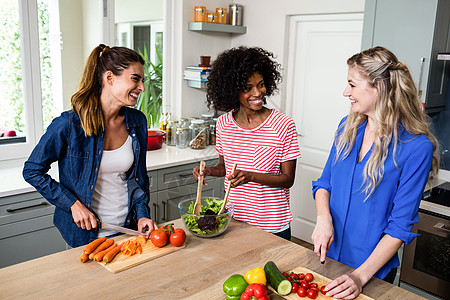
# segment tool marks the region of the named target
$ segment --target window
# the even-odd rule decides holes
[[[53,118],[62,111],[62,95],[59,22],[58,5],[58,0],[1,0],[0,5],[0,37],[0,98],[0,161],[27,157]]]

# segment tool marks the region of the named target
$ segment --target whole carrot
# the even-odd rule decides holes
[[[102,261],[104,256],[112,249],[118,246],[115,243],[108,248],[104,250],[99,252],[94,256],[93,260],[97,262],[101,262]]]
[[[89,259],[89,255],[85,253],[82,253],[79,259],[79,261],[84,263],[85,262]]]
[[[119,245],[112,249],[107,253],[105,255],[103,258],[103,261],[106,263],[108,263],[112,261],[115,256],[119,253],[123,244],[123,243]]]
[[[83,253],[88,254],[89,254],[94,251],[97,247],[107,239],[106,237],[102,237],[93,241],[84,247],[86,248],[83,249]]]
[[[107,239],[101,244],[92,252],[89,255],[89,259],[93,259],[96,254],[106,249],[112,245],[113,243],[114,245],[114,240],[112,239]]]

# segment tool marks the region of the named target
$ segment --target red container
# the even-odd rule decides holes
[[[148,136],[147,147],[147,151],[160,149],[162,147],[163,139],[165,133],[164,131],[156,130],[148,130]]]

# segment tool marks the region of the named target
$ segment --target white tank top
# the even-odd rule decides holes
[[[94,212],[96,212],[102,222],[119,226],[123,226],[128,212],[128,193],[126,173],[132,166],[134,159],[132,147],[132,140],[130,135],[120,148],[113,150],[104,150],[100,165],[98,176],[94,191],[91,205]],[[115,234],[117,232],[106,230],[99,230],[99,237]]]

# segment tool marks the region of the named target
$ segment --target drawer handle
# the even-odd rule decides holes
[[[38,207],[42,206],[46,206],[51,205],[47,202],[43,202],[45,201],[42,202],[37,204],[31,205],[26,206],[17,208],[10,208],[6,209],[6,212],[12,213],[18,211],[26,209]]]
[[[193,177],[192,173],[188,173],[190,174],[179,174],[179,177],[184,179],[187,178]]]
[[[442,230],[442,231],[450,233],[450,230],[446,228],[445,229],[445,224],[440,222],[436,223],[433,227],[437,229]]]
[[[156,223],[157,221],[157,204],[155,203],[153,203],[154,213],[154,219],[153,219]]]
[[[163,215],[161,219],[162,221],[166,221],[166,213],[167,203],[166,201],[162,201],[163,207]]]

